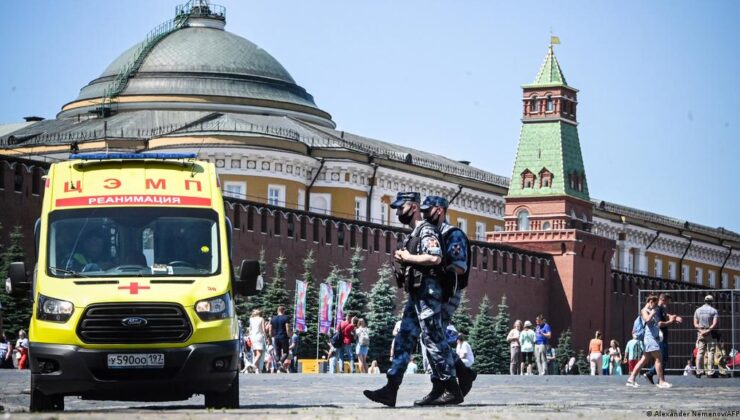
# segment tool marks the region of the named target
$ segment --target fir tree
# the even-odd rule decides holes
[[[313,271],[315,260],[313,257],[313,250],[309,250],[303,261],[303,279],[306,283],[306,314],[305,312],[307,331],[301,334],[301,344],[299,350],[299,357],[304,358],[316,358],[319,303],[319,288],[313,276]]]
[[[458,332],[468,335],[471,333],[473,327],[473,323],[471,319],[469,307],[468,308],[469,301],[466,296],[466,292],[467,291],[463,290],[460,303],[457,309],[454,313],[452,317],[451,322]]]
[[[394,316],[395,306],[395,294],[393,289],[390,284],[390,280],[393,274],[392,270],[388,264],[384,264],[378,271],[378,280],[370,292],[368,306],[367,322],[370,333],[370,346],[368,356],[369,363],[376,359],[383,372],[389,367],[390,346],[393,340],[392,332],[396,322],[396,316]]]
[[[7,295],[3,282],[0,286],[0,303],[2,306],[3,331],[7,333],[9,337],[15,337],[20,329],[28,330],[30,322],[32,307],[30,296],[26,293],[16,296]],[[21,226],[15,226],[9,236],[9,244],[0,256],[0,279],[5,280],[8,276],[8,271],[11,263],[23,261],[25,256],[22,245],[23,235]]]
[[[563,371],[568,363],[571,357],[575,356],[575,353],[572,348],[571,337],[571,332],[569,328],[561,332],[558,341],[558,346],[556,350],[556,359],[558,363],[559,371]]]
[[[498,313],[494,319],[493,340],[494,373],[499,374],[505,374],[509,373],[510,359],[510,347],[506,339],[508,335],[510,320],[508,310],[508,306],[506,302],[506,296],[504,295],[498,307]]]
[[[356,247],[352,256],[350,268],[347,269],[349,275],[349,279],[347,279],[351,284],[351,290],[344,307],[344,312],[349,313],[353,316],[363,317],[366,311],[368,300],[367,294],[362,290],[361,286],[360,273],[364,270],[361,265],[364,259],[361,247]]]
[[[263,297],[263,317],[267,319],[276,315],[278,307],[282,305],[286,309],[285,313],[288,317],[292,312],[290,301],[286,288],[285,275],[286,264],[284,255],[280,254],[276,261],[273,265],[274,269],[274,274],[267,290]]]
[[[577,358],[576,365],[579,371],[580,376],[581,375],[589,375],[590,373],[590,366],[588,361],[587,360],[583,350],[580,350]],[[601,366],[597,366],[598,369]]]
[[[496,339],[492,333],[494,330],[494,319],[490,315],[491,306],[487,295],[485,295],[480,304],[479,308],[479,312],[475,319],[470,335],[470,343],[475,357],[474,368],[480,373],[491,374],[496,372],[495,343]]]
[[[263,317],[269,317],[269,314],[264,313],[264,297],[268,288],[268,284],[264,280],[267,276],[267,264],[265,260],[265,251],[263,247],[260,251],[258,263],[260,268],[260,274],[263,278],[263,289],[253,296],[249,296],[241,301],[237,300],[237,312],[244,328],[248,328],[249,324],[249,319],[253,310],[258,309],[263,311]]]

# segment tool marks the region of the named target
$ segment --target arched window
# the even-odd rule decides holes
[[[536,95],[531,97],[531,108],[530,106],[531,111],[536,113],[539,112],[539,100],[537,96]]]
[[[517,226],[518,230],[523,231],[527,231],[530,229],[529,224],[529,212],[526,210],[522,210],[518,213],[517,218]]]
[[[552,112],[554,109],[554,103],[551,95],[547,95],[546,106],[546,111],[548,112]]]

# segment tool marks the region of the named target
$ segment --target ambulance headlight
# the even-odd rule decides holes
[[[202,320],[207,321],[229,318],[233,313],[233,308],[231,299],[228,293],[223,295],[199,301],[195,303],[195,312]]]
[[[43,295],[39,295],[37,310],[37,318],[41,320],[64,323],[64,322],[68,321],[74,311],[74,305],[70,302],[49,297]]]

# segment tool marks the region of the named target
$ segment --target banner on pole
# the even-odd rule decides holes
[[[330,284],[326,283],[320,283],[319,310],[319,333],[328,335],[330,333],[332,318],[331,310],[333,301],[333,290]]]
[[[344,307],[351,290],[351,282],[339,281],[337,287],[337,309],[336,326],[344,319]]]
[[[296,280],[295,294],[295,316],[294,320],[295,326],[295,330],[299,332],[303,332],[307,331],[305,311],[306,309],[306,298],[307,286],[306,282],[300,280]]]

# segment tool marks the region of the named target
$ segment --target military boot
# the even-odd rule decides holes
[[[445,387],[443,382],[438,379],[432,379],[432,390],[425,396],[421,399],[414,402],[414,406],[424,406],[431,405],[431,403],[443,395],[445,391]]]
[[[461,404],[464,400],[462,392],[456,378],[453,378],[443,382],[445,387],[445,391],[443,395],[431,403],[430,405],[454,405]]]
[[[477,377],[477,372],[470,368],[465,366],[465,365],[462,361],[458,359],[455,364],[455,369],[457,373],[458,382],[463,396],[467,396],[471,389],[473,383]]]
[[[368,399],[385,405],[391,407],[395,407],[398,389],[400,385],[400,381],[389,377],[386,385],[377,390],[364,390],[363,393]]]

